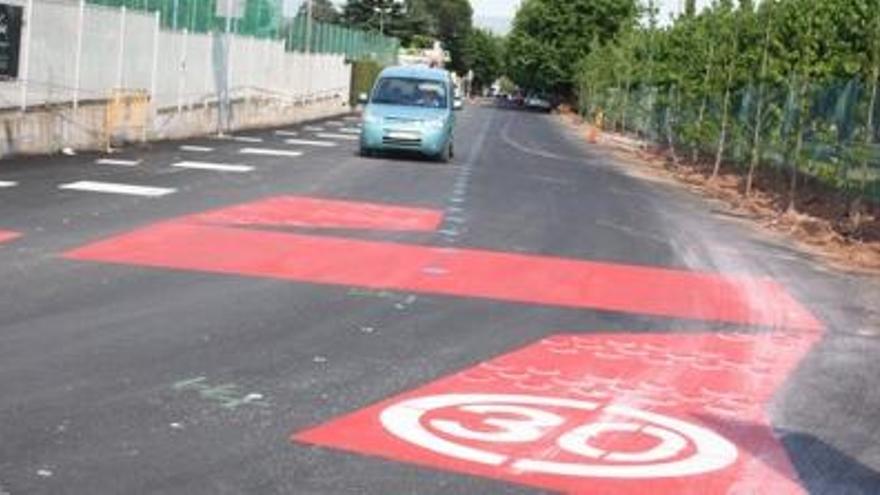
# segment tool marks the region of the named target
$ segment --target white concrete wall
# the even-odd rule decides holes
[[[217,131],[218,85],[225,73],[226,39],[223,35],[162,31],[154,14],[81,4],[76,0],[10,0],[23,5],[33,5],[33,10],[24,14],[27,25],[23,26],[20,80],[0,82],[0,156],[23,153],[54,153],[68,146],[77,149],[101,149],[111,142],[189,137]],[[312,55],[285,52],[283,42],[233,36],[228,45],[229,87],[232,104],[231,130],[288,124],[347,112],[351,72],[342,55]],[[127,128],[117,122],[108,130],[108,101],[118,89],[142,91],[150,96],[146,127]]]
[[[216,99],[218,76],[224,73],[224,37],[207,34],[191,34],[159,30],[157,17],[149,13],[90,5],[80,6],[77,1],[33,0],[33,11],[24,15],[32,21],[23,27],[20,81],[0,82],[0,109],[29,107],[85,100],[107,99],[115,88],[143,90],[152,94],[157,112],[169,108],[187,107]],[[308,55],[285,52],[283,41],[232,36],[229,46],[230,90],[233,98],[272,95],[280,99],[297,100],[347,90],[350,83],[350,71],[342,55]]]

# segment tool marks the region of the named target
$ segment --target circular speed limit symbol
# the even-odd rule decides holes
[[[402,401],[383,410],[379,416],[383,427],[397,438],[444,456],[489,466],[508,465],[516,471],[560,476],[629,479],[666,478],[699,475],[723,469],[737,461],[737,449],[730,441],[705,428],[676,418],[619,405],[606,405],[589,401],[526,395],[470,394],[449,394],[428,396]],[[550,442],[560,454],[552,457],[528,455]],[[601,439],[610,437],[625,439],[610,447]]]

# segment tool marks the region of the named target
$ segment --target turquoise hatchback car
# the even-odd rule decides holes
[[[371,95],[361,95],[362,103],[366,104],[363,115],[363,122],[360,140],[361,155],[368,156],[385,151],[412,151],[447,163],[454,155],[454,144],[455,110],[461,106],[455,95],[455,89],[450,73],[444,70],[415,66],[386,68],[379,76]]]

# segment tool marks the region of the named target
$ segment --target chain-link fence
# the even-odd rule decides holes
[[[703,95],[684,92],[674,84],[656,88],[610,88],[599,93],[581,92],[581,111],[594,119],[601,116],[604,128],[635,133],[670,150],[676,159],[732,164],[745,172],[768,168],[789,175],[793,172],[853,196],[864,195],[880,203],[880,100],[877,88],[857,78],[847,80],[803,83],[793,80],[774,85],[756,83],[728,94],[723,91]]]
[[[282,2],[274,0],[245,0],[242,17],[231,21],[230,30],[238,35],[280,40],[284,40],[287,50],[320,53],[345,54],[349,60],[374,59],[385,65],[395,63],[400,44],[397,39],[372,32],[368,32],[328,23],[313,22],[311,28],[305,16],[300,15],[293,18],[284,18]],[[217,16],[217,3],[227,0],[86,0],[91,4],[126,8],[132,10],[158,12],[162,28],[181,31],[185,29],[191,33],[204,33],[226,30],[225,19]]]

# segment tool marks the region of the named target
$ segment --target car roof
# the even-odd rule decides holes
[[[450,76],[446,70],[433,68],[425,66],[395,66],[384,69],[379,77],[392,77],[418,79],[422,79],[445,82],[449,82]]]

